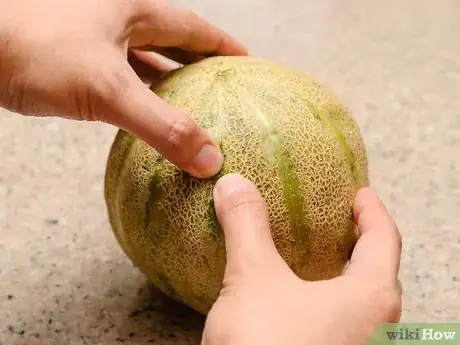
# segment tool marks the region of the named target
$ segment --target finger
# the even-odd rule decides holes
[[[131,48],[131,51],[135,54],[141,59],[146,59],[145,63],[149,63],[150,59],[158,60],[155,55],[150,53],[156,53],[156,55],[160,55],[169,59],[181,65],[187,65],[201,60],[205,58],[204,56],[197,53],[189,52],[179,48],[171,47],[158,47],[150,45],[146,45],[146,46]]]
[[[214,198],[216,213],[225,236],[227,261],[226,272],[226,277],[254,276],[259,272],[269,269],[275,270],[279,267],[284,266],[284,262],[279,255],[272,238],[269,226],[268,210],[266,204],[254,185],[248,180],[237,174],[228,174],[218,180],[214,190]]]
[[[166,55],[162,52],[156,50],[150,49],[147,50],[143,48],[144,49],[130,49],[129,54],[132,58],[136,58],[147,66],[163,73],[165,73],[181,67],[184,65],[182,61],[177,61]]]
[[[167,68],[160,63],[162,62],[157,62],[156,65],[151,64],[144,61],[138,58],[137,55],[132,52],[128,51],[128,62],[136,74],[144,83],[150,87],[159,83],[166,72],[167,74]]]
[[[178,47],[191,52],[198,53],[208,56],[215,55],[247,55],[247,51],[245,47],[234,38],[222,30],[212,25],[196,14],[194,12],[174,7],[166,3],[156,3],[148,0],[143,7],[140,7],[140,13],[138,22],[130,37],[130,41],[133,46],[149,44],[161,47]]]
[[[109,84],[114,85],[112,94],[106,96],[105,104],[110,110],[110,117],[105,121],[111,123],[132,133],[156,149],[172,163],[196,177],[203,178],[215,175],[221,168],[223,161],[223,157],[219,149],[208,133],[203,129],[183,111],[169,105],[147,88],[133,71],[125,59],[121,61],[118,70],[111,69]]]
[[[382,203],[373,191],[369,188],[363,188],[357,194],[354,205],[354,212],[355,216],[361,236],[356,245],[351,258],[348,274],[353,275],[357,274],[369,277],[377,277],[380,279],[393,282],[397,279],[400,263],[402,242],[400,234],[396,225]]]
[[[133,50],[128,50],[128,62],[140,79],[153,90],[157,87],[168,73],[183,66],[179,63],[168,58],[153,51]]]

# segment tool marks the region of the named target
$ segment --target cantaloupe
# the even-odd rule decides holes
[[[105,182],[105,198],[111,227],[123,251],[150,281],[170,297],[206,314],[219,294],[222,283],[226,260],[223,233],[215,214],[212,193],[216,180],[224,174],[236,172],[248,178],[255,184],[268,205],[272,236],[281,256],[298,276],[306,280],[328,279],[340,275],[347,263],[358,236],[352,214],[352,203],[358,189],[368,184],[368,171],[365,147],[358,127],[347,108],[325,87],[306,74],[275,62],[252,57],[212,57],[174,71],[153,91],[169,103],[184,110],[212,135],[221,148],[225,162],[220,173],[212,178],[199,180],[181,171],[143,141],[122,130],[117,133],[108,158]]]

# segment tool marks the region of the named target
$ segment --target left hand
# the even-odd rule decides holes
[[[208,133],[197,125],[186,113],[167,104],[146,87],[132,67],[140,67],[149,72],[149,80],[159,78],[162,73],[178,66],[165,63],[144,50],[152,50],[171,58],[184,65],[210,55],[247,55],[246,49],[228,34],[210,24],[192,12],[176,8],[164,0],[16,0],[0,1],[0,106],[25,115],[58,116],[79,120],[102,121],[127,130],[155,148],[169,160],[180,168],[197,177],[210,177],[219,171],[223,160],[219,149]],[[133,62],[130,66],[128,56]]]

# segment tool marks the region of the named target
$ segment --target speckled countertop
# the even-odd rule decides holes
[[[404,240],[401,276],[404,287],[404,321],[460,321],[460,39],[460,12],[457,0],[390,0],[385,2],[364,0],[346,1],[340,0],[292,0],[284,3],[277,0],[237,0],[223,10],[224,1],[182,1],[213,22],[229,30],[246,43],[253,54],[274,59],[311,73],[330,86],[350,105],[363,133],[369,154],[372,183],[399,224]],[[56,119],[32,119],[1,111],[0,125],[0,345],[22,345],[36,338],[44,345],[90,345],[198,344],[203,323],[202,317],[167,299],[146,284],[145,278],[132,266],[117,245],[107,224],[102,187],[105,162],[115,129],[107,125],[80,123]]]

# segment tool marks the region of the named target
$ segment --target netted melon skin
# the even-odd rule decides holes
[[[110,224],[121,248],[150,281],[166,294],[204,314],[208,312],[220,292],[226,261],[223,233],[215,216],[212,195],[213,188],[218,178],[226,173],[237,172],[253,181],[268,205],[271,232],[281,256],[298,276],[306,280],[329,279],[342,273],[357,239],[356,227],[352,215],[352,203],[358,189],[368,184],[367,158],[363,141],[358,127],[347,109],[327,89],[305,74],[274,62],[250,57],[213,57],[177,70],[170,74],[154,91],[168,103],[184,110],[212,135],[219,144],[225,157],[224,166],[218,175],[209,179],[197,179],[179,170],[147,144],[121,129],[117,134],[108,157],[105,180],[105,198]]]

